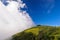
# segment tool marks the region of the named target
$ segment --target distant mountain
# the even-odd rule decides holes
[[[25,30],[22,32],[16,34],[12,36],[12,40],[60,40],[60,27],[47,26],[43,26],[39,25],[41,26],[38,25],[38,26]]]

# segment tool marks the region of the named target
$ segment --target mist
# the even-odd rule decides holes
[[[20,9],[23,8],[27,5],[24,3],[22,2],[24,1],[18,0],[14,1],[12,0],[8,0],[6,1],[8,4],[6,7],[1,0],[0,2],[0,40],[5,40],[12,36],[13,35],[19,32],[25,31],[24,30],[32,27],[35,26],[35,25],[31,18],[27,12],[23,10]]]

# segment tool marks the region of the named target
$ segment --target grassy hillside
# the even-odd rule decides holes
[[[22,32],[16,34],[12,36],[12,40],[60,40],[60,27],[47,26],[39,26],[38,24],[38,26],[25,30]]]

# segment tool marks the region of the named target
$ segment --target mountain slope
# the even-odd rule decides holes
[[[32,28],[22,31],[24,32],[22,32],[18,33],[12,36],[12,40],[59,40],[60,38],[60,27],[47,26],[37,26]]]

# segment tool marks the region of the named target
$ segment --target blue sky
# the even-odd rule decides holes
[[[37,24],[48,25],[59,26],[60,24],[60,0],[23,0],[24,3],[26,3],[28,11],[27,11],[35,23],[35,24],[39,25]]]
[[[59,26],[60,26],[60,0],[22,0],[25,4],[26,2],[27,8],[22,10],[26,10],[28,12],[32,19],[35,23],[37,26],[39,24],[46,25]],[[5,4],[6,4],[6,3],[5,2]]]

